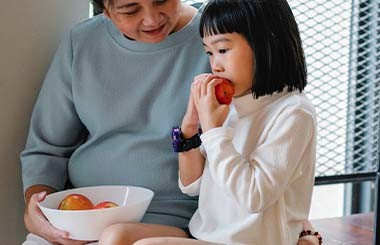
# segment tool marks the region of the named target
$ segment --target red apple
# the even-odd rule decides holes
[[[234,88],[230,81],[226,79],[222,78],[216,78],[222,80],[222,82],[215,86],[215,91],[216,99],[218,100],[219,104],[224,104],[228,105],[231,104],[233,95],[234,95]]]
[[[71,194],[67,196],[60,202],[60,203],[58,207],[59,210],[84,210],[93,209],[94,207],[93,203],[85,196],[81,194]]]
[[[106,201],[99,203],[93,208],[96,209],[100,209],[107,208],[118,207],[118,204],[115,203],[110,201]]]

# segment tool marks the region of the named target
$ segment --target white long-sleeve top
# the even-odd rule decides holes
[[[302,221],[308,218],[314,182],[315,159],[316,153],[316,114],[313,106],[303,93],[295,92],[283,92],[254,99],[251,94],[233,100],[230,113],[223,127],[212,129],[201,135],[202,146],[206,159],[203,175],[193,183],[185,187],[179,178],[179,185],[182,192],[191,196],[199,195],[199,205],[189,224],[190,233],[198,239],[213,242],[227,244],[248,244],[267,245],[296,244],[298,234],[302,229]]]

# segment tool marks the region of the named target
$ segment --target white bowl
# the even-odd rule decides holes
[[[53,226],[61,230],[70,232],[70,238],[78,240],[98,240],[103,230],[108,226],[112,224],[124,222],[139,222],[143,217],[154,195],[153,191],[145,188],[132,186],[94,186],[90,187],[77,188],[58,192],[47,195],[46,199],[38,204],[43,213]],[[89,198],[95,205],[100,202],[105,201],[112,201],[120,206],[117,207],[103,209],[81,210],[58,210],[57,208],[60,202],[68,195],[73,193],[82,194]]]

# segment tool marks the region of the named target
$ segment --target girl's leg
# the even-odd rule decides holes
[[[217,245],[217,243],[213,243],[192,239],[187,238],[169,237],[155,237],[153,238],[146,238],[138,241],[133,244],[134,245]]]
[[[133,223],[122,223],[120,224],[115,224],[108,227],[103,231],[99,240],[99,245],[128,245],[133,243],[144,238],[155,237],[177,237],[186,238],[188,237],[185,231],[179,228],[170,226],[160,225],[155,224]]]

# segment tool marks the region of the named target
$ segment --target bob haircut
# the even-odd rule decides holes
[[[292,12],[286,0],[210,0],[203,11],[200,23],[200,34],[202,38],[206,36],[229,33],[237,33],[246,38],[253,51],[254,59],[254,75],[252,83],[252,93],[255,98],[266,95],[270,95],[276,92],[281,92],[285,87],[289,91],[293,91],[298,90],[302,92],[307,83],[307,71],[305,59],[298,27]]]

